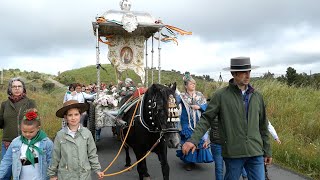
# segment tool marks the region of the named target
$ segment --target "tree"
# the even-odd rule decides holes
[[[297,74],[295,69],[291,67],[288,67],[286,73],[287,84],[290,86],[294,85],[297,78]]]
[[[272,73],[268,71],[268,72],[263,74],[263,78],[266,79],[273,79],[274,77],[274,73]]]

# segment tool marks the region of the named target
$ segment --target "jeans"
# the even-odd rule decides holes
[[[265,180],[264,163],[264,157],[262,156],[256,156],[254,157],[234,158],[224,158],[226,169],[225,180],[237,180],[241,177],[240,176],[244,166],[245,170],[246,168],[248,180]]]
[[[12,172],[12,164],[9,168],[7,173],[4,178],[1,179],[3,180],[11,180]],[[7,150],[5,147],[4,143],[2,142],[1,158],[2,160]]]
[[[213,157],[215,164],[215,176],[216,180],[223,180],[223,163],[222,150],[221,145],[212,143],[211,145],[211,149]]]
[[[242,177],[246,177],[247,179],[247,174],[245,168],[243,168],[241,173]]]

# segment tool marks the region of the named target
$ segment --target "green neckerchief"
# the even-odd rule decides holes
[[[28,147],[27,146],[26,156],[27,160],[29,160],[32,164],[34,167],[34,158],[35,158],[33,153],[31,152],[30,148],[37,150],[39,154],[43,154],[42,150],[36,146],[35,147],[35,143],[39,142],[48,136],[46,134],[44,131],[40,130],[39,130],[36,136],[31,139],[29,143],[29,140],[23,136],[21,136],[21,139],[22,143],[26,144]]]

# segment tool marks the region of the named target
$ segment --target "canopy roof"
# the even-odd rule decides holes
[[[144,12],[131,11],[119,10],[121,11],[113,10],[108,10],[102,15],[97,19],[100,19],[101,21],[92,22],[93,28],[95,30],[97,24],[99,24],[99,36],[120,35],[142,35],[148,38],[153,34],[159,31],[164,25],[160,23],[157,23],[158,21],[148,13]],[[128,31],[126,25],[133,30],[132,32]]]

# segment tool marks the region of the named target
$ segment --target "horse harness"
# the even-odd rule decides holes
[[[163,135],[163,134],[170,133],[175,133],[179,132],[179,129],[174,127],[170,128],[166,128],[159,118],[159,111],[164,109],[165,108],[163,103],[156,100],[158,99],[157,95],[153,95],[152,98],[147,101],[148,105],[147,106],[148,112],[146,116],[147,118],[145,121],[143,111],[143,106],[145,99],[146,98],[142,97],[142,100],[139,106],[139,111],[137,115],[135,116],[140,119],[139,120],[143,127],[152,133],[159,133]],[[179,115],[176,103],[174,102],[176,101],[173,95],[169,95],[168,104],[168,116],[167,123],[175,123],[179,121]],[[151,120],[151,125],[149,125],[146,121],[149,121],[149,124]]]

